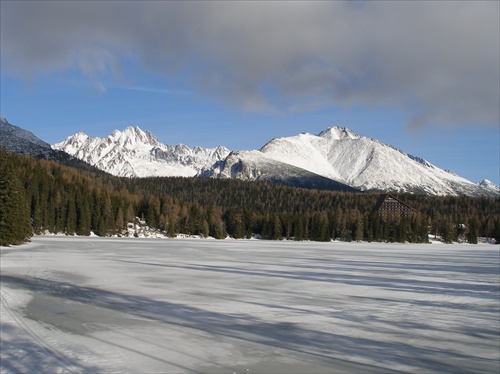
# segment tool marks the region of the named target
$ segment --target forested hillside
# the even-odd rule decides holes
[[[16,178],[24,184],[23,198],[29,210],[30,222],[34,233],[39,234],[44,232],[88,235],[92,232],[101,236],[122,235],[127,223],[140,216],[151,227],[164,230],[170,237],[180,233],[214,237],[219,239],[227,237],[241,238],[259,235],[265,239],[283,239],[327,241],[334,239],[349,241],[354,240],[412,242],[426,242],[428,232],[442,236],[448,242],[464,238],[476,243],[479,236],[500,238],[500,198],[440,197],[404,195],[398,197],[420,212],[407,219],[383,220],[373,209],[380,195],[372,193],[349,193],[309,190],[257,182],[195,178],[119,178],[93,171],[76,169],[52,161],[8,153],[2,150],[2,179],[8,164],[10,178]]]

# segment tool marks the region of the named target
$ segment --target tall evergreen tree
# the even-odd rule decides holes
[[[456,238],[455,232],[456,232],[455,228],[451,220],[451,218],[449,218],[443,221],[442,234],[442,240],[446,243],[452,243]]]
[[[68,235],[73,235],[76,233],[77,223],[76,200],[76,194],[73,188],[68,192],[67,201],[67,205],[66,222],[65,233]]]
[[[298,219],[296,221],[294,231],[294,239],[298,241],[301,241],[305,239],[305,220],[303,216],[304,215],[299,215]]]
[[[33,233],[30,221],[30,212],[25,193],[25,189],[22,183],[14,169],[14,166],[5,148],[3,146],[0,155],[0,245],[20,244],[29,240]]]
[[[115,218],[113,212],[110,196],[107,190],[103,190],[105,191],[101,194],[100,204],[101,208],[101,213],[100,218],[97,229],[97,234],[100,236],[108,236],[116,231],[115,222]]]
[[[116,229],[119,233],[124,229],[125,225],[124,219],[124,215],[123,211],[121,207],[119,207],[116,215],[116,219],[115,223]]]
[[[275,214],[273,218],[272,227],[272,239],[275,240],[280,240],[283,238],[282,231],[282,224],[278,214]]]
[[[171,219],[168,221],[167,236],[172,238],[176,236],[175,231],[175,223],[173,219]]]
[[[356,219],[354,227],[354,240],[357,241],[362,241],[364,238],[364,222],[363,218],[359,212],[357,212],[356,217]]]
[[[76,234],[81,235],[87,236],[91,234],[92,215],[90,205],[90,196],[84,196],[83,192],[77,191],[76,195],[77,219],[77,229]]]
[[[467,235],[467,241],[472,244],[477,244],[478,242],[478,234],[477,221],[476,219],[472,219],[469,221],[469,225]]]

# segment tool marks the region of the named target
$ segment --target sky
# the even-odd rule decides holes
[[[107,136],[114,130],[134,126],[150,131],[163,143],[210,147],[223,145],[232,150],[258,149],[274,137],[292,136],[302,132],[316,134],[333,125],[345,126],[359,134],[377,139],[475,182],[486,178],[500,186],[500,1],[202,1],[19,1],[1,0],[0,7],[0,112],[11,124],[27,129],[51,145],[81,130],[91,136]]]

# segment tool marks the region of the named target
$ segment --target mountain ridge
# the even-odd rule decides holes
[[[318,174],[338,181],[363,191],[373,191],[421,193],[435,195],[452,195],[499,194],[495,189],[484,189],[470,181],[442,169],[419,157],[410,155],[403,151],[374,139],[357,134],[344,127],[333,126],[317,135],[303,133],[293,136],[273,139],[261,148],[262,155],[283,162],[312,171]]]
[[[10,124],[6,118],[0,115],[0,145],[5,145],[7,150],[16,153],[29,154],[35,156],[51,154],[52,150],[51,145],[38,138],[31,132],[14,125]]]
[[[229,178],[257,181],[265,181],[299,187],[346,191],[402,192],[433,195],[483,195],[500,197],[500,188],[487,179],[476,184],[449,171],[439,168],[423,158],[411,155],[391,145],[357,134],[345,126],[331,126],[316,135],[305,132],[292,136],[271,139],[258,150],[231,151],[223,146],[208,148],[197,146],[191,148],[183,144],[169,145],[161,143],[154,134],[137,126],[129,126],[122,131],[116,130],[106,137],[92,137],[81,131],[51,146],[36,137],[32,133],[10,124],[5,118],[0,117],[2,143],[9,143],[8,150],[48,158],[65,158],[81,160],[101,170],[117,176],[134,177],[167,176]],[[57,152],[56,156],[49,156],[49,152]]]
[[[311,188],[357,191],[403,192],[434,195],[500,195],[500,191],[493,185],[484,183],[479,185],[434,165],[423,158],[411,155],[393,146],[356,133],[344,126],[331,126],[316,135],[305,132],[292,136],[271,139],[258,150],[231,151],[225,147],[205,148],[197,146],[192,149],[182,144],[168,145],[160,143],[154,135],[135,126],[126,128],[123,132],[116,130],[107,138],[89,137],[83,144],[73,141],[69,136],[65,141],[55,144],[53,148],[65,151],[113,174],[121,176],[191,176],[266,181]],[[92,142],[96,142],[95,147],[91,147]]]
[[[53,149],[61,150],[114,175],[123,177],[174,176],[192,177],[197,175],[207,168],[228,155],[230,151],[226,148],[221,146],[213,148],[196,147],[192,149],[183,144],[167,145],[159,142],[155,135],[148,131],[144,131],[137,126],[129,126],[124,131],[114,130],[109,136],[102,138],[89,136],[83,132],[67,137],[64,141],[52,145]]]

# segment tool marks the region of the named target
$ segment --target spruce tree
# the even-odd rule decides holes
[[[477,223],[476,219],[472,219],[469,221],[469,225],[467,235],[467,241],[471,244],[477,244],[478,242],[478,234]]]
[[[495,225],[493,235],[494,240],[495,238],[496,244],[499,244],[500,242],[500,219],[496,219],[495,221]]]
[[[452,243],[455,238],[456,240],[455,229],[450,219],[444,220],[442,231],[442,240],[446,243]]]
[[[30,221],[30,212],[23,185],[17,174],[13,163],[4,146],[0,152],[0,245],[20,244],[29,240],[33,233]]]
[[[357,241],[361,241],[365,238],[363,238],[364,234],[364,224],[362,216],[358,213],[356,216],[356,220],[354,226],[355,227],[354,232],[354,240]]]
[[[92,215],[90,205],[90,194],[86,195],[81,194],[77,193],[76,197],[77,211],[77,229],[76,233],[79,235],[89,236],[91,232]]]
[[[305,221],[302,215],[299,215],[298,219],[296,221],[294,232],[294,239],[297,241],[301,241],[305,239]]]
[[[280,219],[278,215],[276,213],[273,218],[272,229],[272,239],[275,240],[280,240],[283,238],[282,231],[282,224]]]
[[[175,229],[175,224],[173,219],[171,219],[168,221],[167,236],[172,238],[176,236]]]
[[[121,233],[125,226],[124,220],[123,216],[124,217],[123,211],[121,207],[119,207],[117,212],[116,217],[115,226],[118,233]]]
[[[205,238],[209,236],[209,225],[207,221],[205,220],[203,220],[202,225],[202,229],[201,233],[202,237],[206,237]]]
[[[68,192],[67,205],[66,223],[65,232],[68,235],[73,235],[76,233],[77,223],[76,199],[76,195],[74,189],[72,189]]]
[[[116,232],[115,225],[115,218],[113,212],[110,196],[107,190],[103,190],[105,191],[101,194],[100,207],[101,205],[101,213],[99,223],[98,221],[97,234],[100,236],[108,236]]]

